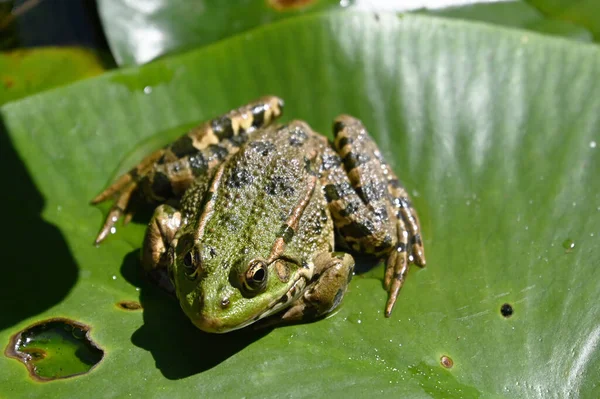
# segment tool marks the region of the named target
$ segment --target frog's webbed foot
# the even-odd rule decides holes
[[[360,121],[350,116],[343,115],[336,118],[334,125],[335,138],[333,146],[338,156],[338,162],[329,162],[332,167],[324,173],[326,195],[338,234],[343,237],[346,246],[355,251],[387,257],[384,285],[389,294],[385,312],[386,318],[390,315],[408,271],[409,263],[425,266],[425,259],[417,214],[411,205],[406,192]],[[326,156],[333,157],[326,152]]]
[[[255,323],[255,328],[259,329],[276,326],[314,321],[325,316],[335,310],[341,302],[353,275],[355,261],[351,255],[340,252],[322,253],[315,258],[315,273],[303,295],[298,299],[286,310]]]
[[[134,211],[129,207],[133,192],[139,192],[142,198],[151,203],[158,203],[180,198],[197,177],[208,174],[230,154],[235,152],[247,139],[247,135],[270,124],[281,115],[284,101],[274,96],[266,96],[237,109],[204,123],[193,129],[169,145],[149,155],[127,173],[121,176],[111,185],[91,201],[92,204],[97,204],[113,198],[114,202],[95,241],[96,245],[104,240],[113,230],[118,220],[125,214],[125,222],[130,221]]]

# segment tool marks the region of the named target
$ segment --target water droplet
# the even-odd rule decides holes
[[[575,247],[575,242],[571,239],[565,239],[567,240],[563,241],[562,246],[566,251],[567,253],[572,251]]]
[[[151,86],[145,86],[143,90],[143,91],[145,94],[149,94],[152,93],[152,89],[153,90]]]
[[[597,144],[596,141],[591,141],[589,144],[590,148],[596,148]]]
[[[116,278],[116,275],[113,275],[112,278],[114,280],[116,280],[117,276]]]
[[[111,234],[115,234],[116,232],[116,226],[115,228],[114,226],[110,228],[110,232]]]

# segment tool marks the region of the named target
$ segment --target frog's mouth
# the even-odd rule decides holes
[[[245,321],[233,326],[218,325],[212,320],[208,320],[204,318],[197,319],[196,326],[202,330],[207,332],[224,333],[234,331],[248,326],[260,320],[276,313],[291,305],[302,293],[307,284],[307,280],[304,276],[300,275],[291,285],[285,294],[274,300],[269,303],[264,311],[251,316]]]

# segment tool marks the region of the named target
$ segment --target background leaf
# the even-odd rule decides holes
[[[596,41],[600,40],[600,2],[593,0],[526,0],[543,12],[549,17],[569,22],[585,28],[592,32]]]
[[[300,14],[321,10],[340,8],[340,0],[279,1],[275,0],[230,0],[225,3],[221,0],[206,0],[199,2],[192,2],[188,0],[158,0],[150,2],[136,2],[117,0],[98,0],[99,11],[111,49],[116,61],[120,65],[142,64],[162,55],[180,51],[204,45],[247,30],[251,28]],[[301,7],[290,7],[289,10],[272,7],[277,3],[289,4],[300,3]]]
[[[14,240],[1,242],[5,268],[0,297],[3,313],[0,340],[7,343],[10,335],[34,322],[51,317],[69,317],[92,326],[91,336],[106,352],[104,360],[88,375],[52,383],[32,383],[21,363],[0,357],[0,390],[10,397],[76,396],[84,391],[106,397],[155,396],[301,397],[326,396],[435,397],[576,397],[591,398],[600,396],[599,252],[595,250],[600,234],[600,147],[600,49],[595,46],[477,24],[418,16],[326,14],[292,19],[262,28],[209,47],[133,69],[122,70],[3,106],[0,114],[12,142],[0,145],[2,166],[11,172],[4,181],[10,191],[4,221]],[[97,249],[91,244],[103,217],[88,201],[122,169],[133,163],[144,152],[180,134],[184,128],[269,92],[287,100],[286,119],[301,118],[326,134],[335,115],[345,112],[361,117],[412,194],[423,225],[428,261],[426,270],[412,270],[392,318],[381,315],[386,296],[381,286],[382,266],[356,277],[340,311],[326,320],[255,335],[245,331],[219,336],[200,333],[184,318],[176,303],[146,283],[139,273],[138,254],[144,223],[128,225]],[[139,299],[144,312],[126,312],[115,307],[117,301]],[[499,313],[506,302],[515,310],[509,319]],[[444,354],[455,362],[450,370],[439,364]]]
[[[0,104],[81,79],[101,74],[104,70],[101,61],[94,52],[80,48],[49,48],[14,50],[10,52],[0,53]]]
[[[377,12],[388,11],[404,12],[411,11],[467,20],[472,20],[532,30],[554,35],[564,36],[583,41],[592,41],[592,35],[586,27],[591,28],[590,24],[575,25],[577,18],[551,19],[523,0],[511,0],[498,2],[454,0],[425,0],[413,2],[386,0],[333,0],[281,1],[281,3],[297,3],[303,6],[284,11],[269,6],[277,0],[230,0],[226,3],[219,0],[207,0],[200,2],[191,2],[187,0],[155,0],[151,2],[135,2],[123,0],[98,0],[99,11],[109,44],[118,65],[142,64],[160,56],[208,44],[255,27],[298,15],[335,8],[346,7],[356,10]],[[544,6],[544,0],[532,0],[532,4]],[[571,12],[577,17],[581,11],[589,12],[590,10],[577,9]],[[581,18],[593,19],[582,14]]]

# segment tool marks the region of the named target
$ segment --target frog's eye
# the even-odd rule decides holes
[[[183,262],[184,270],[186,275],[191,278],[195,278],[198,274],[199,267],[200,263],[200,258],[199,253],[194,247],[185,254],[183,258]]]
[[[244,276],[243,286],[250,292],[256,292],[261,290],[265,288],[267,280],[268,274],[268,269],[266,264],[264,261],[257,259],[250,261],[250,262]]]

